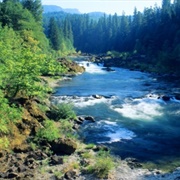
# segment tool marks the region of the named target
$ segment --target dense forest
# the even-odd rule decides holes
[[[22,98],[30,100],[36,98],[44,99],[49,91],[51,91],[47,84],[43,82],[42,76],[58,74],[66,71],[65,67],[56,61],[57,56],[68,53],[73,49],[69,50],[66,46],[66,41],[63,49],[58,50],[60,51],[54,51],[51,47],[43,31],[42,20],[42,14],[43,10],[40,0],[24,0],[20,1],[16,0],[5,0],[0,3],[0,78],[0,149],[13,148],[16,142],[12,140],[20,133],[17,138],[21,139],[19,135],[23,133],[18,131],[16,125],[20,123],[24,115],[25,110],[22,104],[20,105],[18,99]]]
[[[141,55],[141,60],[146,56],[144,64],[149,64],[152,66],[151,70],[166,72],[180,72],[180,22],[180,0],[175,0],[172,4],[170,0],[162,0],[162,7],[145,8],[143,12],[139,12],[135,7],[133,16],[126,16],[124,12],[120,17],[116,14],[112,15],[107,15],[105,14],[97,20],[93,18],[88,14],[81,14],[73,15],[60,12],[50,13],[44,14],[44,23],[45,33],[50,40],[53,48],[59,50],[62,46],[61,42],[62,42],[61,38],[69,39],[69,46],[73,45],[76,49],[78,51],[89,53],[106,53],[109,51],[116,51],[122,53],[128,61],[128,56],[134,56]],[[57,38],[54,38],[55,34]]]

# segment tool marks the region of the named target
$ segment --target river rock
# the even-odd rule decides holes
[[[102,70],[105,70],[110,72],[111,71],[115,71],[115,70],[109,67],[104,67],[106,68],[102,68]]]
[[[176,100],[180,100],[180,95],[175,95]]]
[[[36,168],[38,164],[36,162],[34,158],[27,158],[25,162],[23,163],[30,169],[35,169]]]
[[[99,95],[93,95],[91,96],[97,99],[101,99],[103,97]]]
[[[63,164],[63,158],[59,156],[55,155],[54,154],[51,158],[50,164],[52,165],[56,165]]]
[[[69,180],[73,180],[76,179],[77,174],[76,171],[72,170],[68,171],[67,171],[64,176],[65,178]]]
[[[86,116],[85,119],[86,120],[93,122],[95,122],[95,121],[94,117],[90,116]]]
[[[163,95],[162,98],[162,100],[167,101],[171,100],[170,99],[170,96]]]
[[[79,119],[75,119],[74,122],[77,124],[82,124],[84,120],[84,118],[80,117],[77,118]]]
[[[93,149],[95,152],[100,151],[109,151],[108,147],[103,145],[98,145],[93,148]]]
[[[142,166],[138,160],[134,158],[126,158],[126,161],[128,165],[131,169],[135,168],[139,168],[142,167]]]
[[[7,176],[7,178],[10,179],[16,178],[17,179],[19,175],[17,173],[13,172],[9,173]]]
[[[76,142],[71,139],[67,138],[62,138],[64,139],[59,139],[52,142],[51,145],[51,150],[56,154],[62,154],[69,155],[75,152],[77,148],[77,146]]]
[[[40,150],[38,150],[34,152],[30,152],[28,156],[26,157],[29,158],[34,158],[36,160],[42,160],[48,158],[48,155]]]
[[[81,125],[75,124],[74,124],[72,128],[75,130],[78,130],[80,126]]]

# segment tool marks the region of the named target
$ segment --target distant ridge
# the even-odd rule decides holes
[[[58,12],[62,11],[67,13],[74,14],[81,14],[78,9],[71,9],[67,8],[69,9],[64,9],[59,6],[53,5],[43,5],[43,13],[47,13]]]

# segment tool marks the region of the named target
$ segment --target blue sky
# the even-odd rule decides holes
[[[161,6],[161,0],[42,0],[42,4],[45,5],[55,5],[59,6],[63,8],[74,8],[78,9],[81,13],[96,12],[104,12],[108,14],[114,14],[115,12],[119,15],[121,15],[123,11],[124,11],[126,15],[132,15],[135,7],[140,11],[142,12],[144,9],[144,7],[154,7],[155,4],[157,4],[157,6]]]

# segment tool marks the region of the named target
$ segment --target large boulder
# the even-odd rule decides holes
[[[51,143],[51,150],[56,154],[70,155],[71,154],[75,152],[77,148],[77,143],[71,139],[69,138],[64,138],[56,140]]]
[[[83,66],[81,66],[74,61],[69,60],[65,58],[59,58],[58,61],[61,65],[66,67],[68,71],[69,74],[73,74],[82,73],[86,70],[85,69]]]

